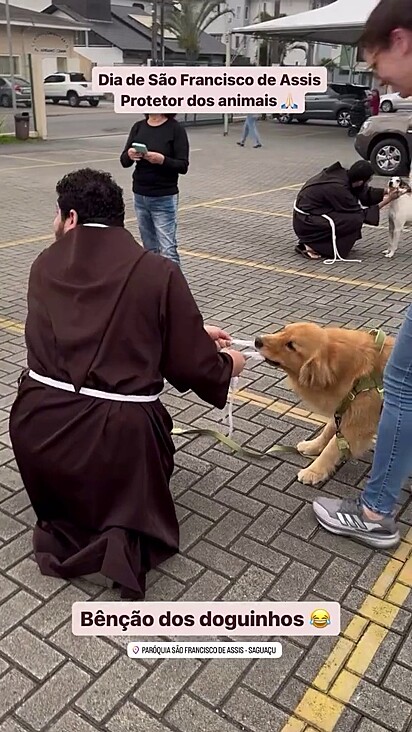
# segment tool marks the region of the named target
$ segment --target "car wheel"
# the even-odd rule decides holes
[[[282,124],[288,124],[292,123],[293,120],[292,115],[288,114],[279,114],[277,118],[279,123]]]
[[[99,100],[89,100],[89,105],[92,107],[98,107],[99,103]]]
[[[8,95],[4,95],[0,97],[0,106],[5,108],[7,107],[11,107],[12,105],[12,101],[9,97]]]
[[[390,113],[394,112],[394,108],[392,102],[388,100],[384,100],[386,101],[382,102],[381,107],[382,112],[386,113]]]
[[[59,101],[61,100],[53,98],[52,100],[53,104],[57,105],[58,103],[59,105]]]
[[[396,139],[387,138],[379,142],[373,149],[370,156],[370,161],[376,174],[386,176],[403,175],[408,173],[410,161],[406,147],[402,142]]]
[[[341,109],[337,114],[336,119],[337,123],[340,127],[347,128],[351,125],[350,118],[350,110],[348,109]]]
[[[70,92],[67,95],[67,99],[70,107],[78,107],[80,103],[79,95],[75,92]]]

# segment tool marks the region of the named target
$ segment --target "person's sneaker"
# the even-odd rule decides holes
[[[400,535],[395,520],[391,517],[387,517],[377,520],[371,520],[365,516],[361,503],[352,499],[321,498],[313,500],[313,508],[319,524],[328,531],[335,534],[346,536],[378,549],[387,549],[395,547],[400,543]]]
[[[257,148],[261,148],[262,146],[262,144],[258,144],[254,145],[255,150]]]
[[[244,147],[244,143],[242,142],[237,142],[237,145],[243,147]]]

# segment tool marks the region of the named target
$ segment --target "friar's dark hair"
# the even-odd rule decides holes
[[[366,23],[364,31],[360,40],[360,45],[367,50],[377,50],[388,49],[391,44],[391,37],[394,30],[401,28],[412,31],[412,4],[411,0],[381,0],[370,15]]]
[[[86,168],[68,173],[56,185],[57,201],[63,220],[67,219],[72,209],[77,212],[79,225],[89,223],[100,223],[109,226],[124,226],[125,208],[122,189],[117,184],[109,173]]]

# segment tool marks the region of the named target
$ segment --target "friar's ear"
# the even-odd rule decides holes
[[[299,383],[302,387],[319,389],[326,388],[332,385],[335,380],[333,372],[330,367],[327,360],[322,352],[320,350],[305,362],[302,366],[299,373]]]

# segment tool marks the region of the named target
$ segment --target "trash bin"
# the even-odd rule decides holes
[[[28,112],[23,112],[14,116],[15,124],[15,135],[17,139],[21,140],[25,140],[29,139],[30,131],[30,117]]]

